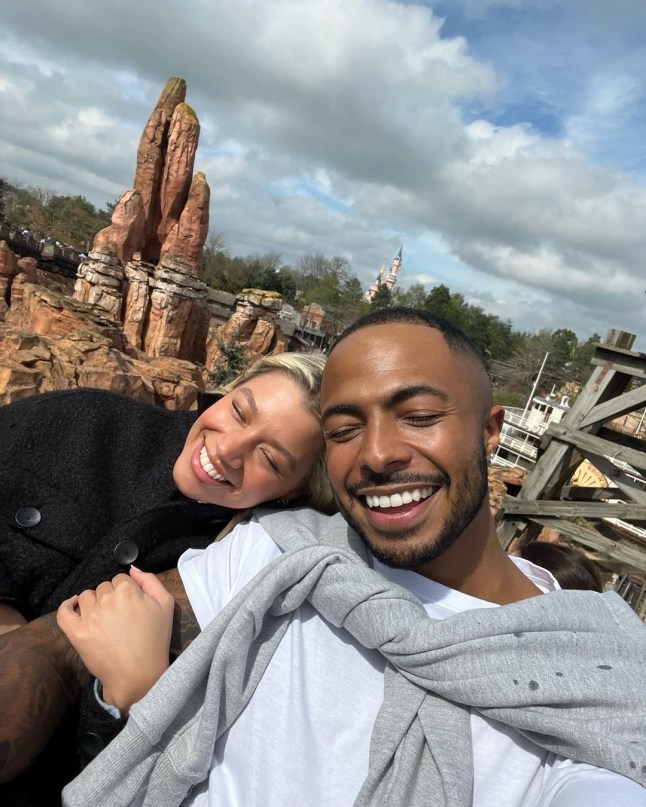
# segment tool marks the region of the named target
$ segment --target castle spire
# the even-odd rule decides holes
[[[403,247],[402,245],[394,259],[385,281],[384,278],[386,259],[384,261],[378,272],[377,278],[366,293],[365,298],[370,302],[379,288],[384,284],[392,292],[397,279],[397,274],[402,263],[403,257]]]

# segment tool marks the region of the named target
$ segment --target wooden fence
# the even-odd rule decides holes
[[[612,421],[646,406],[646,354],[631,351],[635,336],[621,331],[610,331],[604,343],[598,345],[592,358],[593,372],[569,411],[559,424],[550,424],[544,435],[539,458],[517,495],[505,497],[499,535],[505,549],[514,549],[535,538],[543,527],[557,530],[563,538],[597,553],[605,566],[619,574],[623,585],[632,580],[641,591],[640,599],[644,600],[646,573],[646,485],[642,477],[646,475],[646,441],[608,425]],[[617,487],[575,487],[569,483],[576,469],[586,459]]]

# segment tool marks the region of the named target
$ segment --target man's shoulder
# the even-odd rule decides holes
[[[363,561],[367,561],[367,552],[362,541],[340,514],[327,515],[308,507],[280,510],[257,510],[256,515],[261,525],[284,552],[309,546],[324,545],[347,551],[357,556]]]

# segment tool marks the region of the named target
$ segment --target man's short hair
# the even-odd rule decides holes
[[[379,309],[360,318],[343,331],[335,340],[330,349],[330,354],[338,344],[353,333],[366,327],[396,323],[425,325],[439,331],[450,349],[463,354],[474,361],[486,371],[483,357],[475,345],[461,329],[442,317],[426,310],[408,307],[398,306]]]

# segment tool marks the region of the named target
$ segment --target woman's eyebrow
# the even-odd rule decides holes
[[[243,386],[238,388],[240,392],[247,400],[249,406],[253,414],[256,416],[258,415],[258,408],[256,403],[255,398],[252,392],[249,388]]]

